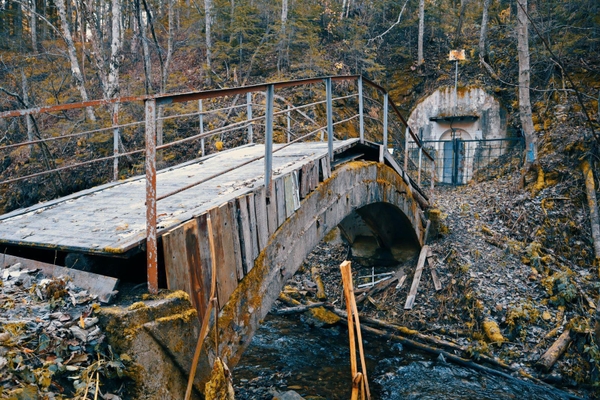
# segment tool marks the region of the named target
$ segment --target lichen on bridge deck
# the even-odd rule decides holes
[[[91,253],[124,253],[145,242],[146,223],[145,214],[145,177],[142,176],[90,189],[65,197],[0,216],[0,244],[16,245]],[[159,234],[212,208],[227,202],[264,184],[264,160],[262,159],[226,173],[192,188],[158,202],[157,209]],[[251,145],[221,153],[161,171],[157,175],[157,191],[159,196],[231,168],[264,154],[264,145]],[[327,142],[311,142],[294,144],[273,154],[273,177],[288,174],[305,164],[327,156]],[[358,138],[334,142],[334,152],[338,153],[355,144]]]

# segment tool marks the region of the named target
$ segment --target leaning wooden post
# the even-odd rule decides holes
[[[266,110],[265,123],[266,127],[265,142],[265,187],[267,191],[267,195],[270,195],[271,191],[272,171],[272,160],[273,152],[272,154],[273,140],[273,112],[274,90],[274,85],[267,85],[266,98]]]
[[[145,118],[146,132],[145,139],[146,143],[145,160],[146,184],[146,240],[148,291],[152,294],[158,294],[158,273],[157,266],[158,262],[157,247],[157,222],[156,163],[156,99],[148,99],[145,103]]]
[[[353,397],[356,390],[355,387],[361,386],[364,390],[367,399],[370,399],[370,391],[368,383],[366,364],[362,342],[362,337],[358,311],[355,299],[352,280],[351,263],[345,260],[340,266],[344,289],[345,300],[348,313],[348,325],[350,341],[351,363],[351,368],[353,383]],[[356,338],[358,342],[358,346],[361,363],[362,374],[357,371],[356,352],[356,348],[354,342],[354,327],[356,330]]]

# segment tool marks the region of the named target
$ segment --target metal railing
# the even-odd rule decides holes
[[[411,141],[407,147],[410,159],[415,163],[419,163],[419,153],[425,148],[437,162],[423,166],[421,174],[427,180],[433,176],[438,178],[438,182],[447,184],[458,185],[466,184],[473,179],[489,179],[515,172],[521,168],[523,161],[524,141],[523,137],[510,137],[506,138],[464,140],[460,139],[446,140],[424,140],[421,147]],[[423,181],[419,180],[419,185]]]
[[[146,242],[148,286],[151,293],[158,291],[157,202],[252,162],[264,159],[264,183],[268,193],[272,192],[273,154],[297,142],[327,140],[329,159],[334,160],[333,140],[352,138],[380,145],[380,162],[384,162],[384,151],[390,151],[417,186],[426,181],[427,166],[435,161],[411,130],[399,110],[382,87],[361,76],[351,75],[298,80],[216,90],[175,94],[129,97],[65,104],[31,109],[0,112],[0,120],[9,121],[6,126],[31,117],[36,124],[36,138],[0,145],[0,151],[38,146],[46,167],[44,171],[15,176],[16,170],[0,170],[0,185],[38,179],[46,175],[58,176],[66,171],[104,162],[111,180],[139,173],[143,164],[146,178]],[[166,193],[157,193],[157,169],[220,150],[256,143],[265,144],[264,154],[237,164],[226,170]],[[65,165],[58,165],[60,149],[63,158],[67,158],[64,148],[72,148],[72,154],[85,160]],[[80,143],[73,144],[73,140],[90,141],[97,153],[91,154],[77,149]],[[409,156],[409,142],[418,147],[420,156],[416,165]],[[96,121],[85,120],[84,113],[87,108],[93,108],[97,116]],[[274,143],[281,144],[274,149]]]

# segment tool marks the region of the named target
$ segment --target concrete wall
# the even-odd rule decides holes
[[[415,133],[423,132],[423,140],[439,140],[444,133],[450,129],[450,122],[440,121],[431,121],[430,118],[437,118],[455,116],[478,116],[474,122],[453,122],[452,127],[462,129],[468,133],[471,139],[493,139],[506,137],[506,112],[495,98],[480,88],[459,88],[457,92],[457,101],[455,105],[454,88],[446,87],[439,89],[431,95],[420,102],[415,108],[409,117],[408,124]]]

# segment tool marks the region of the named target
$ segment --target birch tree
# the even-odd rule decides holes
[[[424,35],[424,6],[425,0],[419,0],[419,19],[418,42],[418,58],[417,65],[422,65],[424,61],[423,45]]]
[[[211,31],[213,23],[214,18],[213,13],[213,0],[204,0],[205,16],[205,29],[206,51],[206,61],[207,67],[210,71],[212,68],[211,64],[212,52],[212,44]]]
[[[84,83],[84,79],[77,57],[75,45],[67,19],[66,12],[65,0],[56,0],[55,2],[57,7],[61,23],[62,33],[67,46],[67,51],[71,67],[71,72],[75,80],[76,85],[79,91],[83,101],[88,101],[89,99],[87,91]],[[89,120],[95,121],[96,119],[92,108],[88,107],[86,110]]]
[[[517,0],[518,4],[517,9],[517,46],[519,62],[519,111],[520,119],[525,138],[526,150],[526,164],[530,165],[537,160],[537,140],[532,119],[532,111],[530,97],[530,58],[528,38],[528,19],[526,14],[527,6],[527,0]]]
[[[38,45],[37,22],[37,3],[36,5],[37,0],[31,0],[30,11],[30,31],[32,48],[34,53],[38,53]]]

